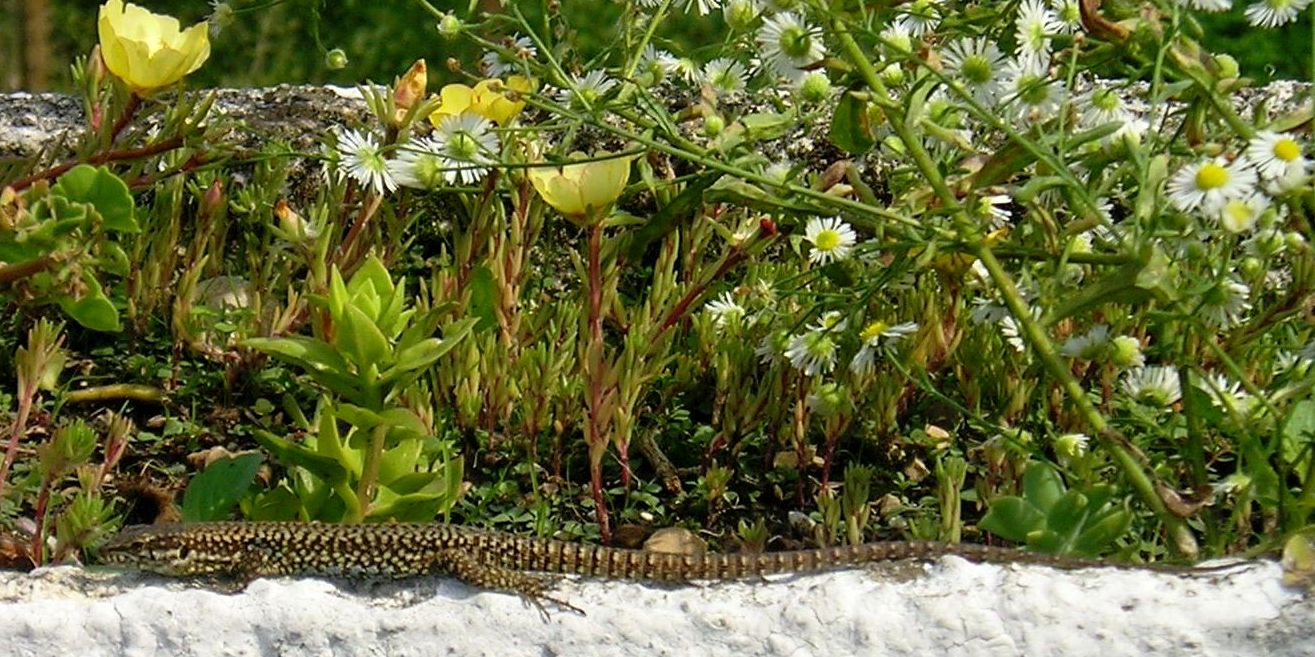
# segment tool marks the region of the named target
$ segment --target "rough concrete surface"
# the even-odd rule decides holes
[[[371,585],[311,579],[258,580],[236,595],[137,574],[89,573],[65,566],[30,574],[0,573],[0,641],[6,655],[153,656],[229,655],[234,657],[359,655],[420,656],[436,655],[543,656],[645,655],[898,656],[915,655],[1216,656],[1263,655],[1302,657],[1315,654],[1315,608],[1301,591],[1282,587],[1280,566],[1269,562],[1242,564],[1223,572],[1188,576],[1133,570],[1099,569],[1059,571],[1037,566],[978,564],[950,556],[930,564],[892,564],[826,574],[678,587],[572,579],[560,583],[554,593],[588,614],[554,611],[547,620],[516,596],[477,590],[444,578]]]

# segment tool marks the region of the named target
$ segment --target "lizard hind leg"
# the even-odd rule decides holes
[[[440,551],[435,557],[434,567],[430,570],[447,572],[457,579],[473,587],[517,594],[537,608],[544,619],[548,621],[548,612],[543,603],[548,602],[562,609],[585,615],[582,610],[562,600],[547,595],[546,591],[552,585],[552,580],[546,577],[529,574],[497,565],[483,563],[466,552],[454,549]]]

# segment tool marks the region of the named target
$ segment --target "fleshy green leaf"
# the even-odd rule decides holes
[[[137,234],[140,230],[134,218],[134,203],[127,184],[106,168],[82,164],[63,174],[52,188],[53,193],[75,202],[85,203],[94,207],[108,230]]]
[[[263,459],[260,455],[252,453],[230,458],[219,459],[207,466],[205,470],[191,480],[184,494],[181,511],[184,522],[206,522],[226,519],[230,511],[246,493],[254,479]]]
[[[987,512],[979,523],[979,527],[1008,540],[1020,543],[1028,542],[1028,534],[1044,527],[1045,515],[1026,500],[1013,496],[1003,496],[992,501]]]
[[[852,93],[844,93],[834,111],[828,137],[835,146],[852,155],[859,155],[867,152],[875,145],[876,140],[867,109],[868,103]]]

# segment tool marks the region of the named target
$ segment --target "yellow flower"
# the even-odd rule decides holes
[[[108,0],[99,10],[98,30],[102,56],[107,68],[140,95],[171,85],[201,66],[209,56],[210,50],[207,25],[203,22],[182,31],[177,18],[158,15],[136,5],[124,4],[122,0]]]
[[[558,166],[529,168],[527,172],[531,182],[544,201],[574,222],[581,225],[593,225],[602,219],[603,212],[620,196],[629,178],[631,157],[608,158]],[[573,153],[570,159],[578,159],[584,156],[579,153]],[[608,153],[600,153],[598,157],[606,157]]]
[[[468,112],[477,114],[500,125],[504,125],[517,115],[525,105],[524,100],[512,100],[505,94],[508,90],[523,94],[531,92],[534,87],[534,80],[521,76],[511,76],[504,82],[499,79],[488,79],[480,81],[474,88],[461,84],[451,84],[444,86],[440,93],[441,103],[438,109],[430,115],[430,121],[437,127],[445,115],[457,115]]]

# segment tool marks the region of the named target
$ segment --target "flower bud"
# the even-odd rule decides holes
[[[325,54],[324,61],[326,68],[333,70],[340,70],[346,67],[349,62],[347,55],[341,48],[336,48],[329,51]]]
[[[395,81],[393,95],[395,109],[394,122],[400,124],[410,109],[425,98],[427,83],[427,71],[425,59],[419,59],[409,68],[407,72]]]
[[[438,32],[445,38],[453,38],[459,35],[464,26],[461,20],[451,12],[446,12],[440,19],[437,25]]]

